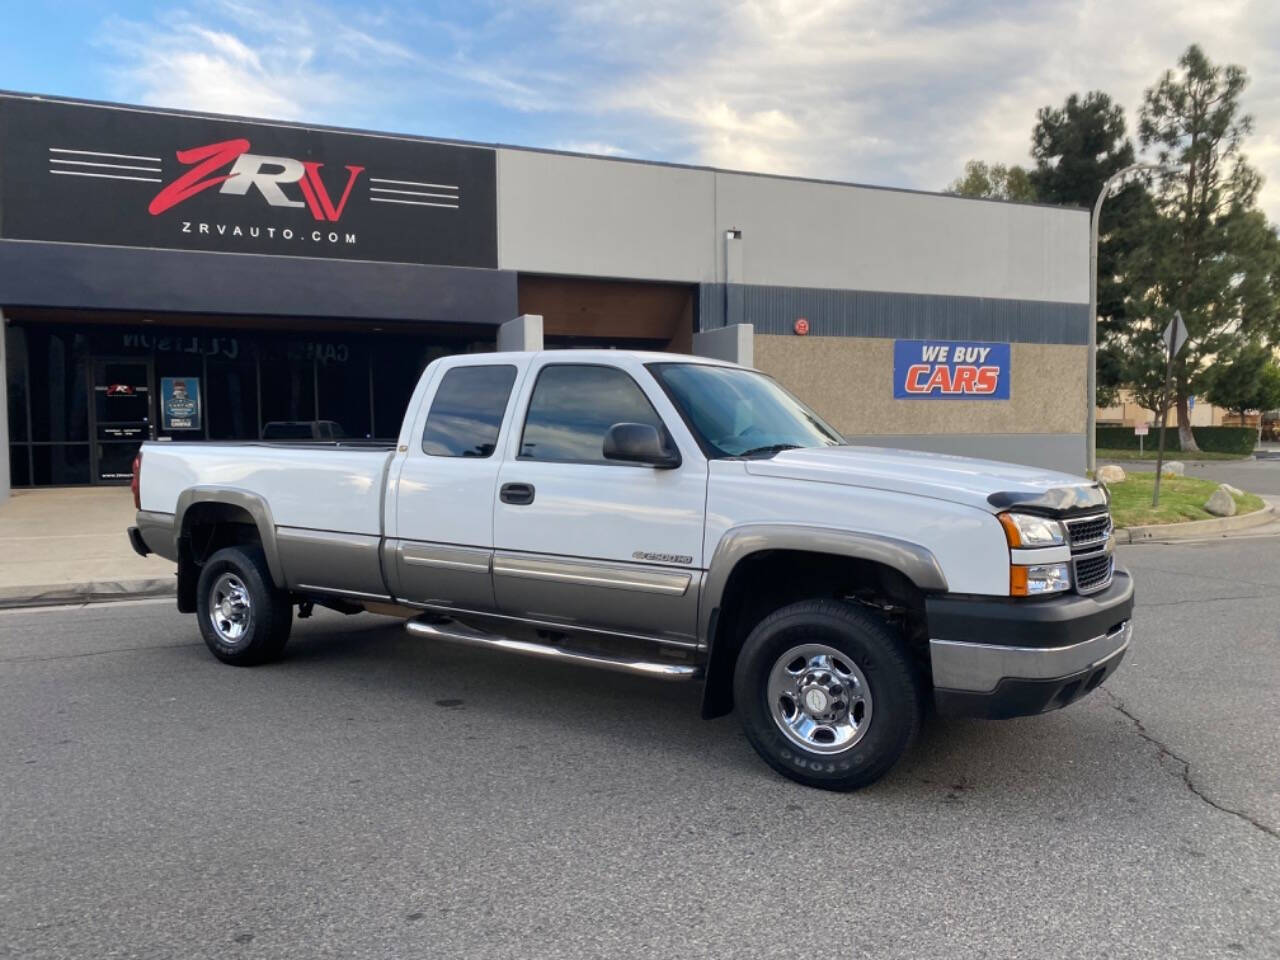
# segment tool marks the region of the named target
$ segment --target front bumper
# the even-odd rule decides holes
[[[1095,689],[1113,673],[1127,651],[1132,632],[1133,583],[1127,573],[1118,569],[1109,588],[1091,596],[1072,595],[1043,600],[938,596],[927,601],[935,701],[941,713],[998,718],[1040,713],[1063,707]]]

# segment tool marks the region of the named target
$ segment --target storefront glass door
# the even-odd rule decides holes
[[[117,483],[127,481],[131,478],[133,460],[142,442],[154,437],[154,397],[152,364],[150,360],[124,359],[95,359],[93,365],[93,426],[94,436],[92,468],[94,483]]]

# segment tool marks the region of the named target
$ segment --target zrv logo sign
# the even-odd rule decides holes
[[[490,148],[127,108],[115,108],[0,95],[0,142],[4,147],[0,229],[4,238],[69,243],[489,268],[497,267],[496,200],[496,153]]]
[[[249,154],[250,140],[234,139],[176,152],[178,161],[192,167],[157,194],[147,209],[153,215],[158,215],[203,191],[220,185],[220,194],[246,196],[254,189],[273,207],[307,207],[315,220],[337,222],[340,218],[363,166],[346,165],[347,179],[336,206],[319,174],[323,164],[282,157]],[[293,184],[300,186],[301,198],[291,200],[282,187]]]
[[[1008,399],[1010,395],[1010,345],[1006,343],[984,343],[937,341],[899,340],[894,343],[894,398]]]

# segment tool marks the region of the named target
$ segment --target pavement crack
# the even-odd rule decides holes
[[[1156,747],[1159,752],[1157,759],[1163,768],[1166,756],[1181,766],[1180,778],[1188,791],[1209,807],[1236,818],[1250,825],[1275,840],[1280,840],[1280,830],[1262,822],[1246,813],[1226,806],[1209,797],[1192,779],[1190,761],[1175,752],[1163,742],[1151,734],[1140,719],[1127,708],[1122,700],[1111,691],[1103,687],[1102,691],[1110,700],[1114,709],[1130,721],[1138,735],[1144,740]]]
[[[1274,597],[1274,592],[1270,594],[1250,594],[1219,597],[1208,597],[1188,598],[1159,602],[1141,602],[1134,605],[1143,608],[1152,608],[1186,604],[1209,603],[1247,599],[1269,599]]]

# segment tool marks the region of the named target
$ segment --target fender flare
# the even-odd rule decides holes
[[[271,577],[276,587],[286,588],[283,566],[280,559],[276,535],[276,526],[269,506],[264,498],[256,493],[238,488],[201,485],[188,488],[179,495],[175,509],[174,526],[175,545],[186,534],[186,515],[191,508],[200,504],[211,503],[225,504],[243,509],[249,514],[257,528]]]
[[[744,559],[756,553],[771,550],[794,550],[876,562],[899,572],[923,592],[947,592],[948,586],[941,567],[933,553],[920,545],[885,535],[798,524],[754,523],[730,528],[716,546],[705,580],[699,606],[698,641],[706,653],[706,678],[702,711],[704,717],[719,716],[728,711],[721,682],[732,665],[731,652],[725,653],[723,643],[718,657],[714,636],[723,596],[733,572]]]

